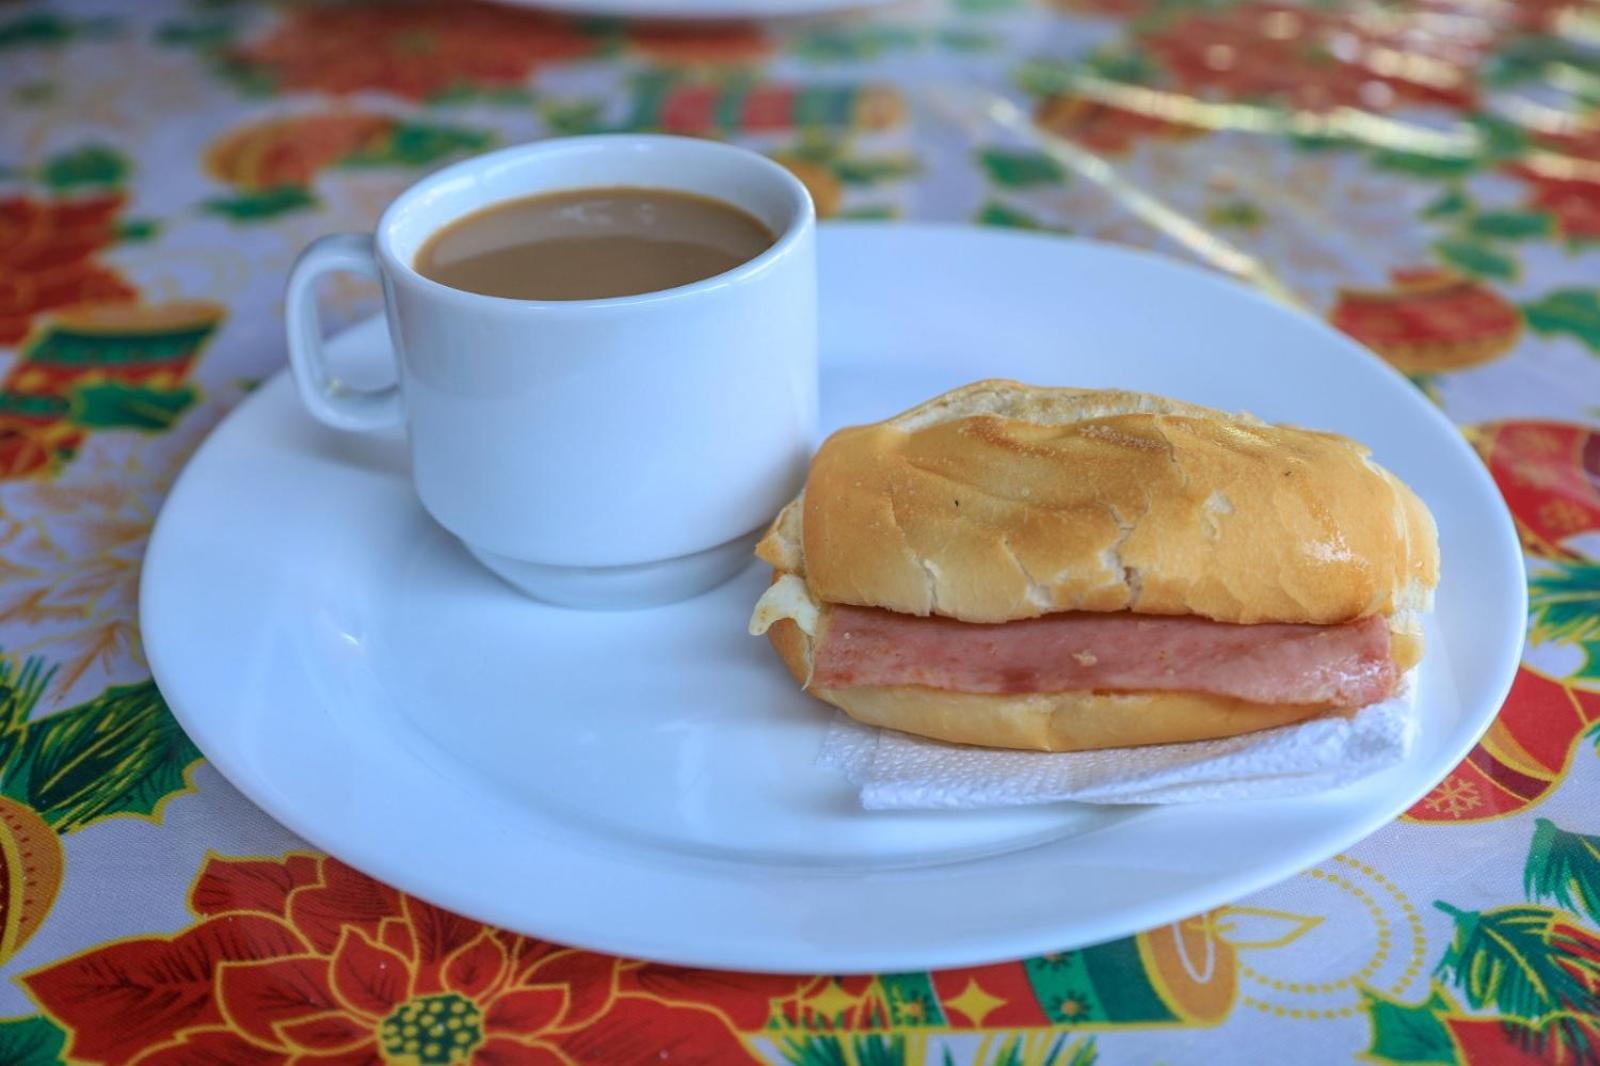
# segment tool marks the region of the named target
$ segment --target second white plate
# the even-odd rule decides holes
[[[763,641],[744,635],[747,612],[767,580],[759,567],[693,602],[637,613],[584,613],[529,602],[482,570],[420,511],[407,480],[403,440],[335,434],[306,417],[284,375],[259,389],[203,446],[172,492],[151,540],[143,584],[143,637],[157,681],[186,729],[218,768],[267,811],[314,843],[384,881],[479,919],[575,945],[679,963],[767,971],[916,970],[1012,958],[1108,939],[1213,907],[1315,863],[1382,825],[1416,800],[1471,748],[1503,700],[1518,658],[1526,608],[1521,552],[1495,487],[1455,429],[1404,380],[1340,334],[1217,277],[1160,258],[1087,242],[960,229],[825,226],[821,245],[824,428],[880,418],[978,377],[1137,388],[1354,435],[1415,487],[1438,516],[1444,572],[1419,683],[1420,737],[1407,763],[1337,792],[1275,802],[1111,809],[1069,805],[982,813],[865,813],[846,782],[814,764],[831,711],[800,694]],[[386,327],[376,319],[341,336],[334,348],[353,360],[384,358]]]

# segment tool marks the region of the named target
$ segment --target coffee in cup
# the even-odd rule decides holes
[[[579,300],[636,295],[675,288],[722,274],[761,254],[775,242],[774,234],[752,215],[726,202],[686,192],[640,186],[568,190],[507,201],[476,211],[443,227],[420,248],[413,265],[419,274],[454,288],[485,295],[529,300]]]

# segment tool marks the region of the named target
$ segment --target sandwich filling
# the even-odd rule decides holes
[[[1341,625],[1229,624],[1193,616],[1153,616],[1119,612],[1069,612],[997,624],[976,624],[938,617],[916,617],[879,609],[834,605],[813,648],[812,686],[820,688],[915,686],[959,692],[1008,695],[1092,690],[1112,692],[1169,691],[1201,692],[1259,703],[1358,708],[1389,697],[1399,676],[1389,652],[1389,628],[1381,617]]]
[[[1030,619],[984,624],[835,604],[823,611],[805,595],[803,581],[787,574],[769,592],[751,625],[762,630],[780,618],[791,617],[813,637],[810,687],[823,690],[912,686],[953,692],[1008,695],[1084,691],[1111,692],[1197,692],[1265,704],[1314,706],[1331,709],[1358,708],[1393,695],[1401,674],[1391,656],[1388,622],[1377,616],[1337,625],[1223,623],[1192,615],[1164,616],[1117,612],[1061,612]]]

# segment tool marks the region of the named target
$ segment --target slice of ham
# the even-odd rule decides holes
[[[1104,692],[1179,691],[1207,693],[1261,703],[1357,708],[1389,697],[1398,681],[1385,620],[1375,617],[1342,625],[1226,624],[1198,617],[1072,612],[998,624],[972,624],[939,617],[918,617],[878,609],[833,605],[814,649],[812,687],[830,689],[870,686],[918,686],[969,693],[1018,694],[1093,690]]]

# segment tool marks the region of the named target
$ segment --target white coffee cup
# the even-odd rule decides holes
[[[665,603],[703,592],[744,567],[758,532],[802,486],[817,427],[815,212],[804,186],[780,165],[747,150],[707,141],[664,136],[604,135],[551,140],[494,152],[442,169],[403,192],[380,217],[375,235],[333,235],[314,242],[294,265],[287,291],[288,342],[294,374],[306,407],[322,422],[350,431],[404,425],[408,431],[414,484],[425,509],[492,571],[539,599],[575,606],[620,607]],[[456,290],[418,274],[412,262],[426,239],[454,220],[500,202],[554,190],[619,186],[679,190],[719,199],[752,214],[778,236],[769,250],[725,273],[682,287],[634,296],[575,301],[513,300]],[[338,270],[381,277],[398,368],[395,386],[356,391],[336,377],[324,355],[313,290],[318,277]]]

